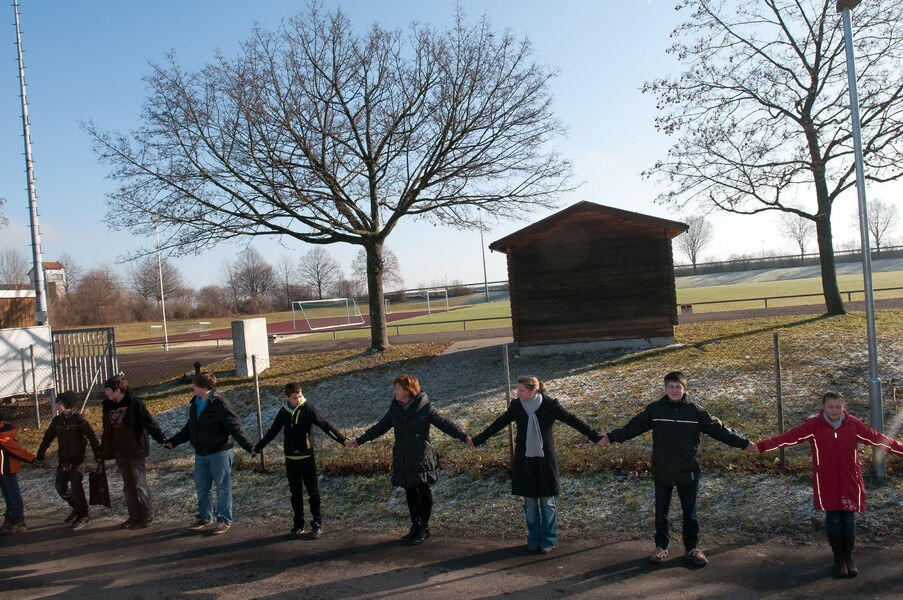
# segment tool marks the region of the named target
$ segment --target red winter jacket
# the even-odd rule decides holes
[[[22,462],[33,462],[34,456],[24,448],[18,444],[15,438],[17,433],[16,427],[11,423],[0,421],[0,474],[15,474],[19,472]]]
[[[844,411],[844,420],[836,431],[825,419],[822,412],[808,419],[802,424],[782,434],[762,441],[757,444],[758,449],[763,452],[809,441],[812,457],[812,480],[814,505],[817,510],[840,510],[863,513],[866,509],[865,488],[857,448],[859,443],[882,447],[886,451],[903,456],[903,444],[872,429],[856,418]]]

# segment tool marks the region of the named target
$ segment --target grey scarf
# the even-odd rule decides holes
[[[828,416],[827,414],[823,409],[822,413],[823,417],[835,430],[839,428],[843,422],[845,418],[843,412],[840,417],[840,418],[833,422]]]
[[[544,457],[543,441],[538,420],[535,414],[541,403],[543,398],[542,393],[537,393],[529,400],[520,402],[528,417],[528,421],[526,437],[526,457]]]

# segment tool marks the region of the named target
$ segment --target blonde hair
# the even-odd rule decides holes
[[[517,383],[522,385],[528,389],[536,391],[545,395],[546,393],[546,389],[543,382],[536,377],[531,375],[522,376],[517,379]]]

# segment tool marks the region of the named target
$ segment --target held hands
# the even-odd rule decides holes
[[[465,445],[468,448],[474,448],[475,446],[471,437],[467,436],[466,438]]]
[[[748,446],[745,448],[746,452],[750,453],[751,454],[759,454],[760,452],[756,444],[750,442]]]
[[[174,445],[169,441],[167,441],[162,444],[163,449],[164,448],[169,449],[173,449]]]
[[[352,439],[348,440],[346,445],[351,448],[355,448],[359,447],[359,445],[356,439]]]
[[[601,438],[596,444],[597,446],[604,447],[610,445],[610,441],[607,435],[608,434],[604,434]]]

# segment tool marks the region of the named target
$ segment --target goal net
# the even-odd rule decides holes
[[[446,288],[436,288],[434,289],[428,289],[420,291],[416,296],[425,297],[426,299],[428,316],[439,312],[449,312],[448,294]]]
[[[291,306],[292,312],[292,322],[293,330],[297,330],[299,322],[305,324],[309,330],[313,331],[360,325],[364,325],[364,319],[354,298],[336,298],[332,299],[293,301]]]

